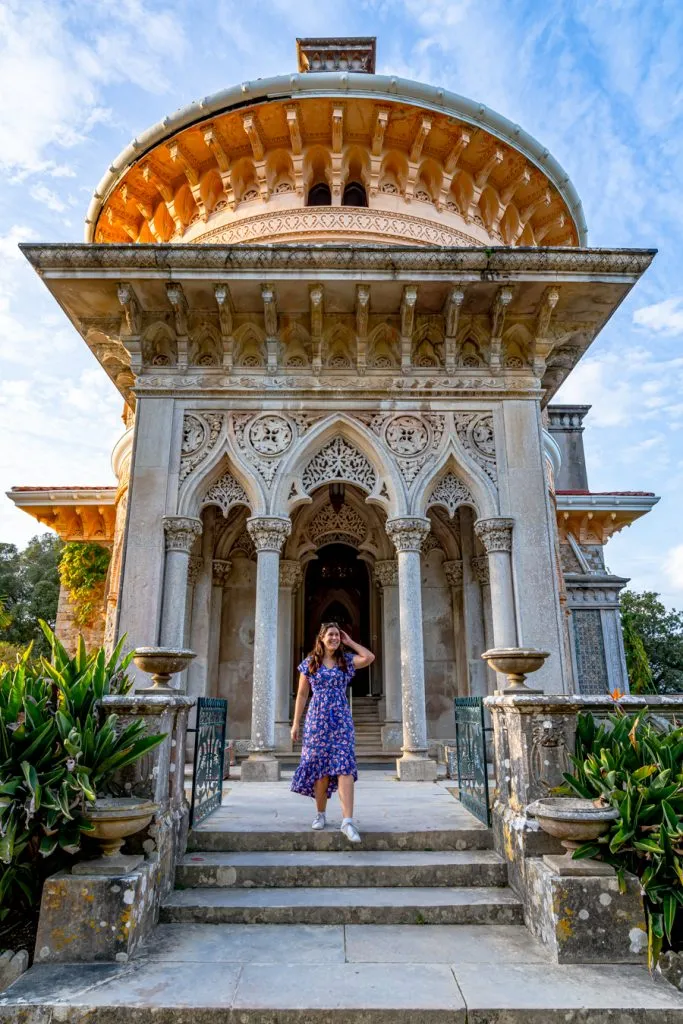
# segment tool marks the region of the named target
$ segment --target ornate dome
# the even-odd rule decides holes
[[[575,246],[587,243],[581,203],[567,175],[545,149],[516,125],[483,106],[446,91],[397,78],[335,70],[290,75],[243,84],[187,106],[135,139],[116,159],[95,192],[86,221],[86,242],[192,242],[229,244],[247,242],[365,242],[460,246]]]

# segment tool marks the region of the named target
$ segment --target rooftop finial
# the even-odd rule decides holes
[[[297,38],[298,71],[305,73],[334,72],[342,71],[371,74],[375,74],[376,48],[376,37],[329,37],[325,38]]]

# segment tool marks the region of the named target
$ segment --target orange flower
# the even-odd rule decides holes
[[[620,700],[624,695],[619,689],[615,688],[610,695],[612,700],[616,702]]]

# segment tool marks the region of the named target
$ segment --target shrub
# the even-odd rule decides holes
[[[665,942],[672,948],[679,947],[683,917],[683,727],[657,723],[646,708],[634,716],[619,711],[608,718],[608,724],[598,725],[591,714],[579,714],[577,726],[576,751],[572,759],[575,774],[564,777],[574,793],[586,798],[599,798],[617,808],[620,814],[606,834],[593,843],[584,844],[575,853],[575,857],[599,857],[615,866],[621,884],[625,870],[637,874],[642,885],[648,934],[648,962],[651,969],[656,965]]]
[[[64,858],[79,851],[82,834],[90,830],[86,815],[86,803],[105,793],[115,773],[161,743],[163,735],[144,735],[145,723],[138,719],[120,729],[116,715],[98,715],[96,704],[106,694],[126,694],[132,685],[125,671],[133,655],[121,656],[123,639],[109,658],[102,647],[88,654],[81,637],[75,657],[70,657],[48,626],[42,625],[52,649],[52,659],[33,666],[28,654],[14,667],[0,669],[0,921],[13,909],[32,905],[38,899],[43,878],[57,869]]]

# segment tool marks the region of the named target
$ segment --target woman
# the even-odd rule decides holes
[[[304,725],[302,756],[292,782],[292,791],[315,798],[317,811],[311,827],[316,830],[324,829],[326,824],[325,812],[328,799],[338,787],[343,817],[341,830],[350,842],[359,843],[361,838],[353,823],[353,788],[357,775],[354,747],[354,726],[346,695],[346,689],[356,670],[370,665],[374,660],[374,654],[354,641],[332,621],[321,625],[313,651],[297,668],[300,674],[291,735],[294,742],[299,739],[300,723],[310,689],[312,696]]]

